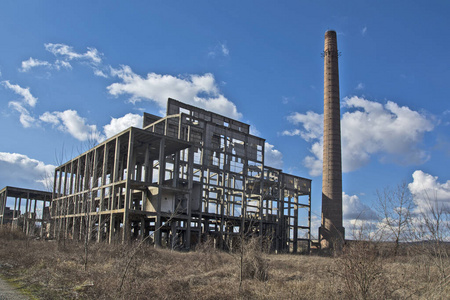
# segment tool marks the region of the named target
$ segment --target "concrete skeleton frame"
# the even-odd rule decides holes
[[[14,228],[20,229],[28,235],[34,235],[37,233],[42,237],[47,235],[47,228],[50,223],[50,216],[49,209],[52,198],[52,193],[43,191],[7,186],[0,191],[0,225],[10,224]],[[8,202],[11,207],[13,202],[13,210],[8,206]]]
[[[309,251],[310,246],[311,208],[311,180],[283,173],[279,170],[264,165],[264,150],[265,140],[249,133],[249,125],[169,98],[166,118],[144,113],[143,129],[131,127],[110,138],[70,161],[56,168],[51,213],[54,223],[53,230],[55,235],[78,239],[89,233],[89,239],[124,242],[133,239],[151,238],[157,246],[188,249],[208,237],[214,239],[215,245],[225,249],[233,248],[240,236],[264,236],[273,252],[298,252],[302,243],[302,250]]]

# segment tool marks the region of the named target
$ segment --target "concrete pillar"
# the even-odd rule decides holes
[[[125,186],[124,212],[123,213],[123,230],[122,243],[129,241],[131,228],[129,218],[129,211],[131,204],[132,197],[130,185],[130,181],[134,176],[135,166],[133,162],[134,132],[132,127],[129,132],[128,150],[127,157],[127,176]]]
[[[158,184],[157,205],[156,209],[157,215],[155,225],[155,233],[154,231],[155,244],[156,248],[161,246],[161,237],[162,239],[161,230],[162,223],[161,216],[161,210],[162,192],[162,188],[165,177],[165,138],[161,138],[159,148],[159,177]]]

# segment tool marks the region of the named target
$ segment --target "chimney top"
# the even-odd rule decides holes
[[[325,34],[325,38],[330,37],[336,37],[336,31],[332,30],[327,30]]]

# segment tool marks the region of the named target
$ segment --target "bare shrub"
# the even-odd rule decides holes
[[[214,248],[214,241],[211,239],[207,239],[206,241],[196,246],[195,251],[199,256],[200,254],[199,261],[199,262],[204,271],[209,271],[216,268],[222,264],[221,257],[222,257],[220,251]]]
[[[156,249],[149,245],[94,243],[90,247],[89,268],[84,272],[84,243],[69,241],[64,251],[58,251],[57,242],[41,241],[11,240],[0,239],[0,273],[13,279],[25,288],[36,287],[32,294],[41,299],[445,299],[450,291],[448,281],[441,284],[438,268],[428,260],[428,256],[423,253],[413,260],[405,256],[393,258],[380,255],[381,243],[365,242],[354,242],[345,247],[339,258],[329,257],[292,255],[267,255],[261,251],[261,241],[254,239],[247,240],[244,246],[243,269],[244,281],[240,281],[240,254],[215,250],[211,243],[199,246],[195,252],[179,252],[166,249]],[[129,268],[122,289],[118,289],[123,271],[129,262]],[[130,252],[135,252],[133,260],[129,260]]]
[[[14,228],[13,228],[8,224],[9,225],[4,225],[0,226],[0,239],[7,240],[27,240],[28,238],[25,233],[18,229]]]
[[[345,293],[349,299],[382,299],[387,298],[389,293],[386,278],[383,271],[383,260],[378,257],[378,250],[374,242],[357,241],[348,243],[344,248],[342,255],[336,261],[336,265],[335,274],[341,278],[345,285]]]
[[[243,243],[242,248],[243,250],[241,264],[241,279],[256,279],[260,281],[267,281],[269,277],[269,265],[264,253],[261,248],[261,243],[259,239],[255,238],[246,241],[240,241]]]

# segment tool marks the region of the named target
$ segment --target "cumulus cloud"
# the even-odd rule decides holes
[[[432,207],[440,207],[443,205],[450,205],[450,179],[443,183],[440,183],[437,176],[433,176],[420,170],[416,170],[412,175],[413,179],[413,182],[409,183],[408,187],[410,191],[413,196],[414,201],[417,206],[417,212],[425,212]]]
[[[55,127],[62,132],[66,132],[70,134],[75,138],[81,141],[102,141],[104,137],[97,129],[97,125],[90,125],[86,123],[86,119],[78,115],[78,112],[74,110],[66,110],[62,112],[46,112],[38,118],[43,122],[48,123]]]
[[[173,76],[169,75],[162,75],[154,73],[148,73],[146,77],[142,77],[134,73],[129,66],[122,66],[118,69],[111,68],[111,75],[117,77],[123,81],[114,83],[107,87],[109,93],[114,96],[126,94],[131,96],[130,101],[134,103],[144,100],[154,101],[162,108],[166,108],[167,99],[170,97],[184,102],[199,107],[239,120],[242,116],[237,110],[236,105],[222,95],[219,91],[213,75],[209,73],[202,75]]]
[[[103,127],[106,138],[108,138],[130,127],[136,127],[141,128],[143,120],[142,116],[135,114],[129,113],[124,116],[120,118],[111,118],[111,122]]]
[[[401,164],[421,164],[429,159],[427,152],[419,148],[420,143],[422,140],[424,133],[434,130],[434,123],[426,116],[410,109],[405,106],[400,107],[396,103],[389,101],[384,105],[357,97],[352,97],[345,100],[344,104],[350,110],[343,115],[342,124],[344,151],[348,152],[344,156],[344,169],[351,171],[356,169],[367,163],[370,156],[375,153],[382,153],[382,160],[387,161],[391,160]]]
[[[41,189],[51,187],[51,184],[47,186],[53,177],[52,175],[56,166],[49,164],[45,164],[44,162],[33,159],[25,155],[16,153],[0,152],[0,182],[2,182],[6,185],[10,185],[15,186],[20,185],[21,187],[36,188]]]
[[[37,59],[34,59],[30,57],[28,60],[24,61],[22,61],[21,66],[22,67],[18,70],[21,72],[27,72],[32,68],[42,66],[51,66],[51,64],[50,63],[46,61],[42,61]]]
[[[279,169],[283,169],[283,156],[281,152],[279,150],[275,149],[274,145],[268,144],[270,143],[265,142],[264,164],[271,167]]]
[[[322,174],[323,143],[323,115],[309,111],[305,114],[295,113],[287,117],[289,122],[295,125],[302,125],[303,130],[297,129],[289,130],[284,131],[282,134],[286,136],[300,136],[305,140],[312,143],[311,148],[308,150],[314,155],[305,157],[303,161],[304,166],[308,168],[310,176],[318,176]]]
[[[343,171],[347,172],[355,170],[367,164],[374,154],[380,155],[380,160],[384,162],[393,162],[401,164],[421,164],[429,159],[428,153],[419,147],[424,134],[434,129],[434,124],[428,117],[405,106],[401,106],[389,100],[385,105],[356,96],[344,99],[343,106],[349,110],[342,117],[341,123],[343,166]],[[310,175],[314,176],[321,175],[323,140],[323,120],[323,116],[313,112],[308,112],[304,114],[296,113],[288,117],[289,121],[296,126],[301,124],[302,128],[283,132],[284,135],[297,135],[312,143],[311,152],[313,156],[306,157],[303,162],[310,170]]]
[[[293,124],[296,125],[302,124],[304,129],[302,130],[296,129],[292,131],[284,131],[283,134],[292,136],[297,134],[307,141],[311,141],[320,138],[323,134],[323,116],[313,112],[309,111],[305,115],[297,112],[287,117],[288,121]]]
[[[2,81],[1,84],[8,89],[11,90],[22,98],[17,101],[10,101],[8,104],[12,109],[20,113],[20,121],[23,127],[28,128],[34,125],[37,121],[31,115],[27,107],[33,108],[37,104],[37,99],[33,96],[28,88],[23,88],[18,85],[12,84],[8,81]]]
[[[142,116],[135,114],[129,113],[122,117],[118,118],[111,118],[111,122],[103,127],[104,134],[98,130],[96,125],[92,125],[88,124],[86,119],[80,116],[76,110],[66,110],[62,112],[57,111],[51,112],[46,112],[39,117],[40,121],[50,125],[58,130],[69,134],[80,141],[91,141],[100,142],[132,126],[138,128],[142,128]]]
[[[28,128],[35,125],[48,124],[63,132],[67,132],[75,138],[81,141],[94,141],[99,142],[131,126],[137,127],[141,127],[142,121],[142,117],[138,115],[130,113],[120,118],[112,118],[111,123],[104,126],[105,135],[98,130],[96,125],[87,124],[86,119],[80,116],[77,111],[73,110],[46,112],[36,119],[30,113],[29,108],[34,108],[37,102],[37,98],[33,96],[28,88],[23,88],[18,85],[12,84],[8,81],[2,81],[1,85],[19,95],[20,99],[16,101],[10,101],[8,106],[20,114],[20,121],[23,127]]]
[[[373,239],[378,231],[380,221],[378,216],[376,212],[362,201],[357,195],[347,195],[344,191],[342,195],[343,207],[343,224],[346,229],[346,234],[348,238],[359,239]]]
[[[342,195],[343,205],[343,216],[346,221],[353,220],[377,220],[378,218],[376,212],[368,206],[361,201],[357,195],[347,195],[344,191]]]

